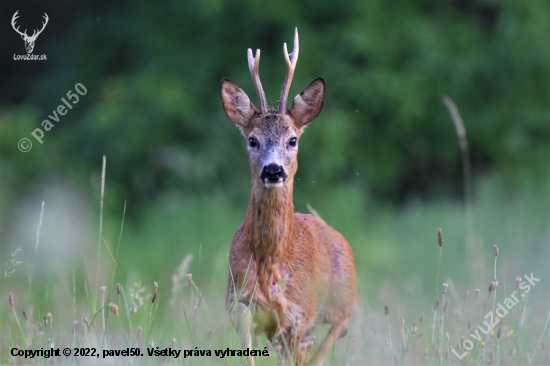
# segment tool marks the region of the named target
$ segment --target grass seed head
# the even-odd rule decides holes
[[[137,305],[134,303],[133,303],[130,309],[130,312],[134,314],[137,312]]]
[[[389,309],[387,305],[386,304],[384,309],[385,311],[385,315],[388,316],[389,314]]]
[[[489,287],[489,292],[491,292],[495,290],[496,290],[496,289],[498,285],[498,281],[496,279],[492,281]]]
[[[109,309],[114,315],[118,317],[119,314],[118,307],[116,304],[112,303],[109,304]]]
[[[116,286],[117,294],[120,295],[121,293],[121,284],[119,283],[118,282]]]
[[[437,310],[439,307],[440,303],[439,299],[437,299],[435,304],[434,306],[434,310]]]
[[[104,305],[105,299],[106,286],[101,286],[100,289],[101,300],[101,304]]]
[[[51,312],[49,312],[45,315],[48,317],[50,323],[53,323],[53,316]]]
[[[404,317],[401,317],[401,321],[400,325],[401,323],[401,327],[403,330],[405,323]]]
[[[479,299],[478,298],[480,291],[479,289],[475,289],[475,299]]]
[[[449,303],[449,299],[446,299],[444,305],[443,310],[444,314],[447,310]]]
[[[448,288],[448,284],[444,283],[443,284],[442,289],[442,293],[444,294],[446,293]]]
[[[437,230],[438,244],[441,248],[442,247],[444,242],[443,239],[442,229],[440,228]]]
[[[463,297],[463,301],[466,301],[469,296],[469,291],[467,290],[464,295]]]
[[[8,295],[8,300],[10,307],[14,308],[14,297],[13,293],[10,292]]]
[[[28,321],[28,316],[25,310],[22,311],[23,315],[23,317],[26,318],[24,319]]]
[[[411,331],[413,335],[416,333],[417,329],[417,327],[415,323],[414,322],[412,328],[411,326]]]
[[[152,303],[154,303],[157,297],[158,289],[158,283],[156,282],[154,282],[154,287],[153,292]]]
[[[497,257],[499,254],[499,249],[497,245],[493,245],[494,256]]]
[[[421,324],[423,322],[425,315],[426,314],[422,314],[422,315],[419,321]]]
[[[497,333],[497,338],[500,338],[502,334],[502,326],[500,326]]]
[[[192,286],[193,288],[194,283],[193,281],[192,274],[190,273],[186,275],[188,282],[189,286]]]
[[[519,287],[522,281],[521,277],[517,276],[519,277],[516,277],[516,288],[520,288]]]

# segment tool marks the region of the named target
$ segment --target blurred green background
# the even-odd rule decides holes
[[[0,175],[1,265],[8,268],[13,250],[22,245],[19,269],[10,277],[0,279],[2,297],[25,279],[33,252],[41,201],[47,202],[36,270],[46,274],[35,280],[44,286],[43,299],[48,302],[57,283],[70,283],[74,276],[95,278],[102,155],[107,157],[104,233],[106,246],[114,250],[125,200],[128,205],[116,281],[170,284],[170,276],[187,253],[196,255],[191,269],[202,282],[225,288],[226,256],[233,235],[245,215],[250,187],[245,141],[223,111],[219,95],[219,79],[228,76],[256,100],[246,61],[246,49],[262,49],[260,74],[269,105],[275,106],[286,71],[282,48],[283,42],[292,43],[294,26],[299,28],[300,56],[290,95],[297,95],[314,77],[324,76],[328,88],[323,112],[308,128],[301,143],[295,195],[295,209],[304,213],[309,202],[330,225],[346,235],[354,250],[361,294],[366,304],[379,304],[396,294],[432,294],[438,253],[436,231],[441,226],[446,239],[441,278],[483,288],[491,281],[492,244],[499,244],[508,281],[549,265],[550,52],[549,1],[443,0],[387,1],[383,0],[311,1],[90,1],[22,2],[2,1],[0,16]],[[454,125],[440,98],[450,95],[460,110],[467,132],[472,167],[475,252],[487,277],[474,277],[466,257],[462,162]],[[51,20],[36,42],[34,54],[47,54],[48,61],[14,61],[12,54],[25,54],[22,39],[11,29],[10,18],[19,9],[21,29],[37,28],[45,11]],[[80,82],[88,91],[39,143],[30,135]],[[24,136],[34,142],[31,152],[18,151],[17,142]],[[101,263],[110,266],[109,252],[103,249]]]

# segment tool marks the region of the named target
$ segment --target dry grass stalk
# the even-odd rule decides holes
[[[473,227],[472,200],[473,194],[472,194],[471,171],[468,144],[465,127],[457,107],[450,97],[445,95],[442,99],[444,104],[449,112],[455,128],[457,136],[459,140],[459,145],[461,153],[464,177],[463,181],[464,187],[465,210],[466,248],[467,258],[475,258],[474,253],[474,231]],[[474,278],[481,275],[480,271],[477,266],[472,268]],[[473,266],[471,262],[469,266]]]
[[[389,309],[387,305],[386,304],[384,309],[387,321],[388,329],[389,339],[389,343],[390,349],[393,353],[392,343],[391,334],[391,330],[389,320]]]
[[[102,165],[101,186],[100,211],[99,229],[98,242],[98,254],[97,263],[96,282],[96,286],[99,286],[100,268],[101,257],[101,253],[103,234],[103,221],[104,199],[105,187],[106,165],[106,157],[107,156],[103,155]],[[94,298],[94,313],[96,304]],[[104,304],[104,300],[101,302],[103,307]]]
[[[172,289],[172,293],[170,303],[172,304],[177,303],[177,298],[180,293],[184,287],[190,285],[187,275],[189,271],[190,264],[193,258],[193,254],[187,254],[172,276],[172,282],[173,286]],[[184,280],[187,278],[187,281]]]
[[[526,305],[524,305],[520,319],[519,324],[520,329],[522,329],[524,325],[525,317]]]

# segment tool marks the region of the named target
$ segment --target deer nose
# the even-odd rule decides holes
[[[267,165],[268,166],[264,166],[260,177],[262,181],[267,182],[267,181],[273,183],[279,182],[280,180],[284,181],[287,177],[287,175],[284,171],[283,167],[277,164],[272,163]]]

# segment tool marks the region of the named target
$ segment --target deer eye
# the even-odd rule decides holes
[[[289,145],[292,146],[296,146],[297,140],[297,138],[295,137],[291,138],[289,141]]]
[[[258,143],[256,139],[252,137],[250,138],[249,139],[249,145],[250,147],[254,147],[258,146]]]

